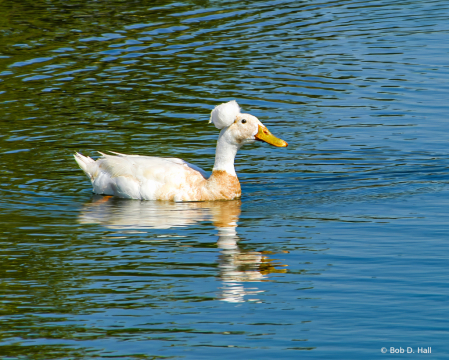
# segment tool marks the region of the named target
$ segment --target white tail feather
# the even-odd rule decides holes
[[[92,158],[88,157],[85,156],[79,153],[74,153],[74,157],[76,161],[82,170],[88,175],[92,182],[94,181],[98,173],[99,167],[98,169],[98,164]]]

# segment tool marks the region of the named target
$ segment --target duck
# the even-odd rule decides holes
[[[215,162],[210,176],[201,168],[178,158],[167,158],[139,155],[130,155],[109,151],[112,155],[99,152],[101,156],[96,161],[78,152],[74,154],[75,160],[91,181],[93,189],[93,193],[103,195],[129,199],[148,200],[161,200],[179,202],[233,200],[241,198],[241,187],[234,166],[235,157],[238,151],[243,145],[261,141],[277,147],[288,147],[287,142],[274,136],[258,118],[250,114],[242,113],[237,102],[233,100],[216,106],[211,113],[209,123],[213,123],[220,131],[216,147]]]

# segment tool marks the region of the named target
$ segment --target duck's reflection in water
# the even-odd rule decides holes
[[[202,221],[212,220],[218,231],[217,247],[221,249],[218,262],[220,277],[223,282],[219,299],[224,301],[231,302],[258,301],[259,299],[252,297],[263,291],[255,287],[245,287],[243,283],[267,281],[267,274],[275,272],[286,272],[285,268],[278,271],[266,253],[255,251],[246,251],[241,249],[238,244],[239,238],[236,230],[241,208],[240,200],[217,202],[194,202],[178,203],[158,201],[149,201],[127,200],[95,195],[91,202],[85,204],[80,213],[79,222],[84,224],[89,223],[97,223],[112,229],[141,229],[145,228],[162,229],[169,229],[179,227],[187,227]],[[282,266],[280,263],[275,266]]]

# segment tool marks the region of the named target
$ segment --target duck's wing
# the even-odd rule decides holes
[[[204,178],[208,178],[210,175],[210,174],[198,166],[195,165],[178,158],[162,158],[164,159],[183,166],[186,166],[200,173]]]
[[[124,198],[128,198],[150,200],[176,200],[179,193],[185,190],[186,184],[203,180],[207,177],[207,173],[198,167],[176,158],[164,158],[147,156],[129,155],[122,154],[112,155],[102,154],[102,157],[95,161],[80,154],[76,154],[75,158],[80,166],[92,180],[94,194],[114,195]]]
[[[201,168],[195,165],[178,158],[163,158],[146,156],[134,155],[128,155],[112,151],[108,151],[120,157],[126,157],[141,158],[156,159],[160,159],[172,162],[180,165],[187,166],[199,172],[203,177],[207,178],[211,175],[210,174]],[[98,152],[104,157],[108,156],[107,155],[101,152]]]

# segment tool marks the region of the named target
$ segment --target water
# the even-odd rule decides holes
[[[423,357],[417,347],[431,348],[430,359],[447,359],[449,272],[447,265],[448,241],[449,172],[447,122],[449,4],[445,1],[258,1],[145,1],[71,2],[37,0],[32,3],[7,1],[0,4],[2,40],[0,44],[0,193],[1,283],[0,353],[3,359],[74,359],[78,358],[171,359],[268,359],[277,358],[374,359],[389,356],[391,347],[415,351],[406,357]],[[71,157],[75,150],[96,158],[96,150],[178,157],[210,170],[218,131],[207,122],[210,111],[216,104],[236,98],[244,110],[255,115],[276,135],[290,143],[286,150],[258,143],[242,149],[236,160],[243,193],[242,201],[182,204],[131,201],[93,196],[89,182]]]

